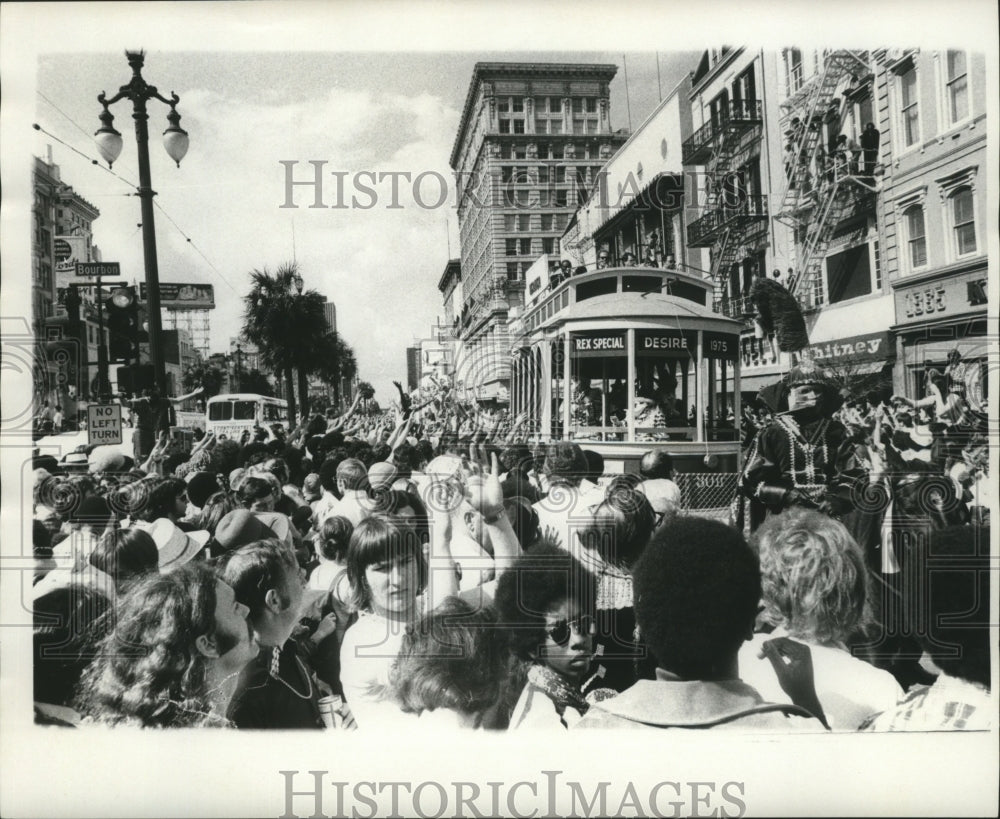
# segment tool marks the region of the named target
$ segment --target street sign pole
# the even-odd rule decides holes
[[[103,317],[103,290],[101,284],[101,277],[98,273],[97,280],[97,305],[99,334],[98,357],[98,387],[99,401],[103,404],[109,403],[111,398],[110,391],[108,351],[106,342]]]
[[[118,262],[77,262],[75,272],[78,277],[96,278],[96,299],[99,335],[98,342],[98,399],[103,403],[109,403],[111,396],[109,373],[109,359],[104,327],[102,277],[120,275],[120,266]]]

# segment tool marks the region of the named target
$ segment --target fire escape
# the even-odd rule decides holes
[[[689,225],[688,232],[688,246],[712,248],[711,276],[716,284],[717,297],[721,297],[725,287],[724,279],[733,264],[740,261],[767,237],[768,209],[766,198],[759,194],[748,194],[737,181],[738,168],[760,141],[762,134],[762,103],[757,100],[733,100],[727,102],[720,111],[693,134],[682,146],[682,160],[685,165],[705,165],[707,183],[704,209],[701,216]]]
[[[857,213],[861,205],[871,205],[874,193],[877,156],[868,156],[856,146],[829,153],[823,143],[824,123],[841,112],[836,92],[854,85],[869,73],[868,58],[864,52],[833,50],[825,54],[821,69],[782,103],[782,125],[790,146],[785,155],[786,183],[775,218],[794,229],[797,254],[796,276],[789,287],[806,309],[818,309],[825,301],[822,272],[826,251],[838,225],[845,219]]]

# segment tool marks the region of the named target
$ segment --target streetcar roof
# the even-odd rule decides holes
[[[718,322],[724,326],[730,326],[738,331],[742,323],[715,312],[712,308],[687,299],[656,292],[652,293],[626,292],[593,297],[583,301],[573,302],[553,317],[562,321],[575,319],[608,318],[646,318],[651,317],[660,318],[669,317],[690,318]]]

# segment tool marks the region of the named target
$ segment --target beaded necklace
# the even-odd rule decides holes
[[[814,489],[826,486],[817,481],[815,459],[816,453],[821,453],[824,466],[829,464],[828,448],[825,434],[829,424],[829,419],[823,418],[810,433],[808,439],[803,434],[796,420],[790,415],[779,415],[777,419],[788,433],[790,473],[793,484],[796,488]],[[806,483],[800,484],[797,477],[798,471],[796,467],[796,443],[803,453]]]
[[[280,656],[281,650],[279,646],[273,648],[269,674],[275,680],[281,683],[299,698],[305,700],[311,699],[313,694],[313,688],[311,675],[303,666],[298,656],[294,657],[295,661],[303,675],[306,679],[308,684],[308,691],[304,695],[280,676]]]

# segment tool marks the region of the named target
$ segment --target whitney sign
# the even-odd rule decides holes
[[[814,360],[821,363],[857,363],[892,359],[896,354],[889,332],[882,332],[856,336],[834,341],[811,345],[808,350]]]

